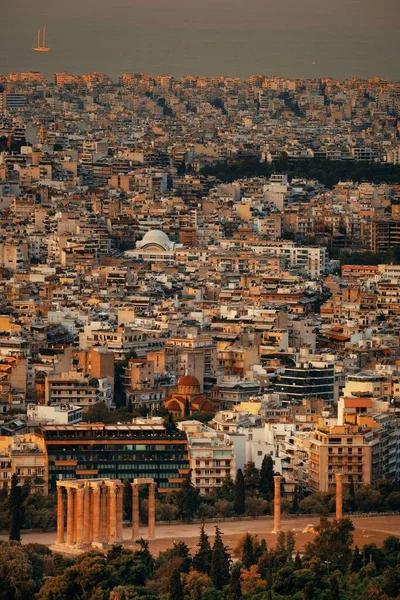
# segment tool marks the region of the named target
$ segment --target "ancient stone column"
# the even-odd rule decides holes
[[[148,539],[154,539],[155,535],[155,483],[151,483],[149,486],[148,512]]]
[[[59,485],[57,485],[57,539],[56,544],[64,544],[64,503],[63,488]]]
[[[76,518],[75,516],[76,522],[76,547],[82,547],[84,538],[83,534],[84,518],[84,487],[82,486],[76,489]]]
[[[102,542],[101,533],[101,489],[97,484],[93,490],[93,499],[92,504],[93,508],[92,513],[92,521],[93,543],[98,545]]]
[[[339,520],[343,518],[343,474],[341,473],[337,473],[335,474],[336,486],[336,519]]]
[[[281,529],[281,477],[282,476],[278,475],[274,477],[274,527],[273,532],[278,533]]]
[[[108,522],[109,524],[109,536],[108,534],[109,543],[116,543],[117,535],[117,487],[115,484],[108,488],[109,500]]]
[[[116,531],[117,543],[123,543],[123,486],[118,484],[117,491],[117,516]]]
[[[92,525],[91,502],[91,489],[89,485],[84,486],[84,494],[83,529],[83,541],[85,545],[90,545],[92,541]]]
[[[139,485],[134,483],[132,485],[133,490],[132,507],[132,540],[134,541],[138,538],[139,534]]]
[[[102,543],[107,543],[109,534],[109,530],[108,507],[108,488],[105,486],[101,488],[101,508],[100,531],[100,535]]]
[[[75,490],[73,488],[67,487],[67,521],[66,544],[68,545],[72,545],[75,543],[75,539],[74,524],[75,520],[74,511],[74,494]]]

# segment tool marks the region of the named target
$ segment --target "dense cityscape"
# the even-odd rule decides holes
[[[101,72],[82,75],[58,72],[51,83],[38,72],[19,72],[0,77],[0,529],[17,545],[24,530],[57,532],[57,540],[12,546],[0,542],[0,582],[15,551],[22,570],[18,587],[8,582],[0,598],[117,600],[146,599],[241,600],[397,598],[400,587],[398,520],[400,497],[400,83],[384,79],[308,80],[261,76],[215,78],[125,73],[117,82]],[[385,513],[388,524],[362,536],[357,520],[367,513]],[[176,527],[168,546],[154,547],[138,534],[148,521],[148,540],[158,539],[157,527]],[[224,525],[234,518],[241,524],[228,552],[223,540]],[[254,519],[270,515],[268,523],[248,534]],[[179,535],[186,522],[198,523],[196,534]],[[127,527],[133,527],[133,547],[126,544]],[[291,523],[281,528],[280,514]]]

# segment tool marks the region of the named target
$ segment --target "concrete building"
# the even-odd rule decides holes
[[[236,474],[236,463],[234,451],[234,447],[229,437],[225,434],[219,433],[212,429],[197,421],[183,421],[178,423],[178,429],[187,433],[190,465],[193,485],[199,490],[201,495],[213,493],[221,486],[228,473],[234,481]]]

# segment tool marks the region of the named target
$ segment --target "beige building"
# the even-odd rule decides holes
[[[16,474],[18,478],[18,482],[23,485],[29,481],[32,493],[46,493],[47,488],[46,479],[46,458],[45,454],[35,442],[35,436],[26,433],[26,435],[6,436],[0,436],[0,488],[10,488],[12,475]]]
[[[331,426],[325,425],[321,418],[315,431],[310,434],[309,445],[309,473],[308,486],[311,491],[329,492],[335,489],[335,473],[343,473],[343,483],[349,485],[351,478],[355,485],[368,485],[380,478],[380,452],[379,425],[375,423],[371,417],[360,418],[356,419],[356,424],[336,425]]]
[[[88,407],[102,400],[99,393],[98,381],[80,372],[74,371],[70,371],[56,375],[47,375],[45,381],[45,405],[60,404],[69,404],[79,406],[84,406]]]
[[[236,475],[236,462],[233,444],[228,436],[222,433],[216,431],[204,425],[198,421],[184,421],[177,424],[179,429],[186,432],[188,440],[190,468],[191,469],[193,485],[198,489],[202,495],[209,494],[221,486],[225,478],[228,474],[234,479]]]
[[[8,268],[13,271],[23,268],[27,264],[28,258],[28,242],[21,240],[16,241],[0,241],[0,267]]]
[[[99,379],[108,379],[113,389],[115,376],[114,367],[115,360],[114,357],[114,353],[106,348],[99,346],[95,346],[87,350],[81,350],[78,354],[79,366],[83,371],[85,375],[89,375],[94,378]]]
[[[123,377],[123,384],[125,389],[127,401],[135,408],[145,406],[151,410],[157,410],[164,399],[165,395],[165,389],[159,387],[155,384],[154,371],[154,364],[151,360],[137,359],[130,359],[127,367],[125,367]]]

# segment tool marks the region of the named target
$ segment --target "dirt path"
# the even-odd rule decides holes
[[[400,536],[400,516],[375,516],[373,517],[354,517],[353,522],[355,526],[354,543],[360,546],[370,543],[382,544],[383,540],[390,535]],[[267,518],[248,521],[228,521],[217,523],[224,536],[224,542],[231,550],[236,544],[238,539],[246,532],[257,534],[260,539],[264,537],[269,547],[273,547],[276,542],[276,535],[271,533],[273,525],[272,516]],[[174,541],[184,541],[193,549],[198,542],[199,524],[183,524],[161,525],[156,526],[156,533],[157,539],[150,543],[150,549],[156,555],[161,551],[171,546]],[[296,536],[296,546],[300,551],[304,549],[305,544],[313,538],[313,534],[302,532],[308,524],[318,525],[318,519],[309,517],[299,517],[288,519],[282,519],[282,527],[284,531],[293,530]],[[36,532],[23,534],[22,543],[39,543],[47,545],[54,544],[56,536],[55,532],[45,533]],[[215,524],[206,523],[205,528],[212,539],[215,531]],[[123,534],[127,544],[130,538],[130,528],[124,528]],[[147,528],[141,527],[140,534],[146,537]],[[0,535],[0,539],[7,539],[7,536]]]

